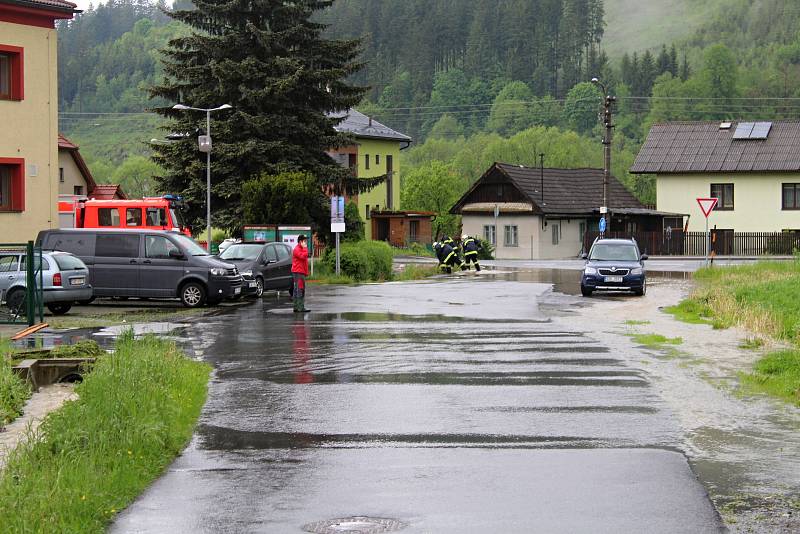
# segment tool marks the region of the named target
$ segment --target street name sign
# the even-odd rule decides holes
[[[697,198],[696,200],[700,206],[701,210],[706,218],[708,218],[710,214],[718,203],[718,198]]]

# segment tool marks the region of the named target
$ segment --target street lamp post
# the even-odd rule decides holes
[[[605,228],[610,232],[609,201],[608,189],[609,185],[611,164],[611,150],[613,131],[612,114],[612,110],[616,97],[609,95],[605,85],[597,78],[592,78],[591,82],[601,88],[604,96],[604,108],[603,119],[605,130],[603,142],[604,148],[603,190],[603,197],[601,209],[601,217],[605,219]]]
[[[207,170],[206,174],[207,182],[207,215],[207,249],[209,253],[211,252],[212,240],[211,211],[211,152],[212,146],[210,128],[211,112],[232,109],[232,105],[226,104],[213,108],[198,108],[182,105],[184,104],[175,104],[172,109],[179,110],[185,110],[202,111],[206,113],[206,136],[198,136],[199,150],[205,152],[207,156]]]

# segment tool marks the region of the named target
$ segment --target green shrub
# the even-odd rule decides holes
[[[340,248],[340,267],[343,274],[357,281],[370,281],[389,280],[392,275],[392,262],[393,256],[391,247],[387,243],[379,241],[362,241],[353,243],[341,243]],[[329,247],[324,254],[322,261],[327,271],[335,272],[335,247]]]
[[[210,366],[186,358],[173,343],[153,337],[136,340],[128,333],[118,340],[114,356],[100,358],[82,383],[75,387],[79,398],[47,416],[35,434],[11,453],[0,479],[0,523],[4,532],[45,532],[102,533],[116,513],[124,508],[160,474],[189,441],[206,396]]]

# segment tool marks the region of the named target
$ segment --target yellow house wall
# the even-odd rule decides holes
[[[662,175],[657,177],[657,209],[661,211],[690,214],[689,231],[705,231],[705,219],[695,198],[710,197],[710,184],[715,183],[734,183],[734,209],[730,211],[713,211],[709,218],[709,226],[721,229],[731,229],[738,232],[775,232],[787,229],[800,229],[800,211],[781,210],[782,183],[800,183],[800,173],[774,174],[720,174],[702,175]]]
[[[58,183],[57,112],[57,63],[56,30],[9,23],[0,22],[0,44],[24,47],[24,99],[20,101],[0,100],[0,115],[2,122],[0,129],[0,157],[15,158],[25,158],[25,210],[19,213],[0,212],[0,226],[3,242],[20,242],[35,238],[39,230],[58,227],[57,206]],[[35,166],[36,176],[31,175]]]
[[[84,195],[88,195],[88,187],[84,178],[69,151],[65,150],[58,150],[58,162],[59,168],[64,170],[64,182],[60,182],[60,175],[59,178],[59,185],[58,190],[59,194],[66,194],[70,195],[74,194],[74,186],[81,186]]]
[[[366,222],[366,239],[372,239],[371,221],[367,219],[367,206],[373,211],[378,205],[381,211],[389,209],[396,211],[401,209],[401,198],[400,143],[396,141],[358,138],[358,152],[357,175],[360,179],[380,176],[386,173],[386,155],[393,155],[393,178],[392,183],[393,195],[393,206],[387,206],[387,184],[383,183],[370,191],[359,195],[358,204],[361,217]],[[365,158],[368,154],[370,161],[369,169],[365,169]],[[380,163],[376,164],[375,159],[376,154],[380,156]]]

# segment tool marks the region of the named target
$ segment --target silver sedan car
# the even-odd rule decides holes
[[[86,265],[80,259],[69,253],[63,252],[44,252],[42,256],[43,302],[54,315],[66,314],[74,303],[92,301],[94,291],[89,283],[89,272]],[[0,250],[0,303],[4,303],[15,314],[24,309],[26,289],[26,256],[24,252]]]

